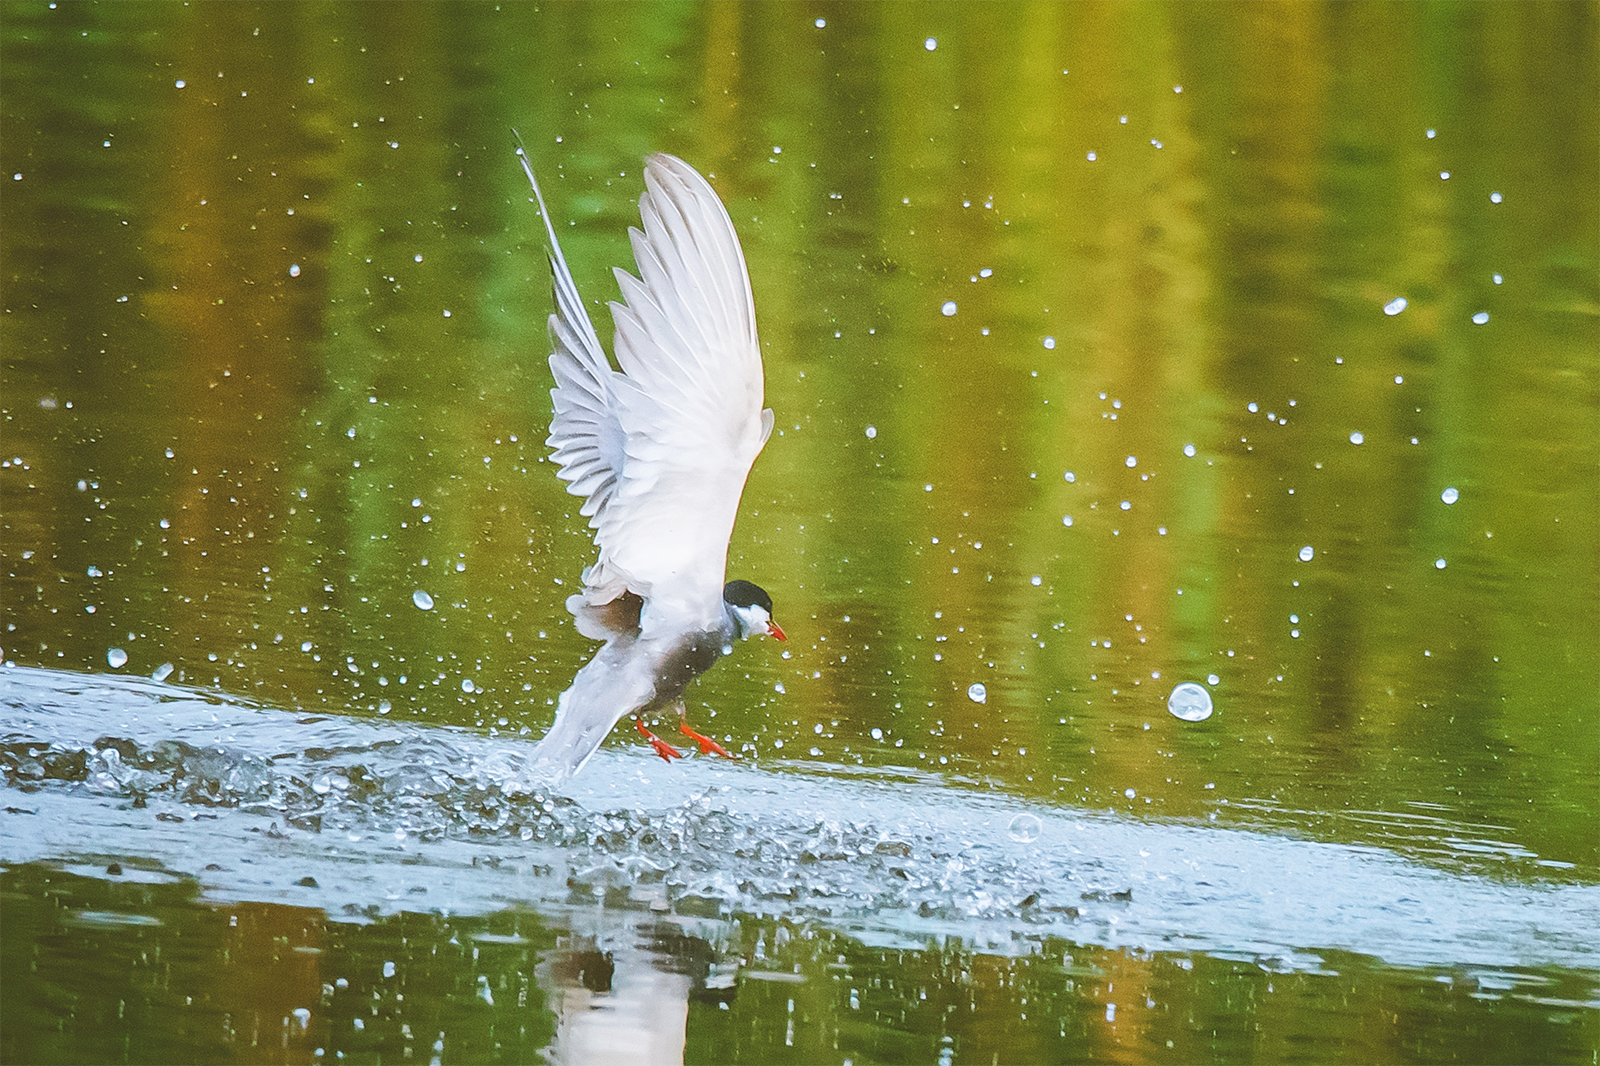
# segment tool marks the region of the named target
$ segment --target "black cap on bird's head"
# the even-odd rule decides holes
[[[723,598],[729,605],[740,607],[760,606],[770,613],[773,606],[772,598],[764,589],[750,581],[742,580],[733,580],[725,584]]]
[[[744,580],[735,580],[725,583],[723,598],[740,626],[742,636],[746,639],[757,633],[765,633],[779,640],[787,639],[782,629],[771,617],[773,603],[770,595],[758,585]]]

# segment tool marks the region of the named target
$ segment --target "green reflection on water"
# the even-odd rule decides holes
[[[1595,1012],[1578,1007],[1590,986],[1561,971],[1471,974],[1383,967],[1360,955],[1328,952],[1322,972],[1295,972],[1256,961],[1121,951],[1045,938],[1021,955],[952,938],[917,949],[880,947],[810,924],[749,917],[733,923],[614,913],[593,933],[564,934],[533,913],[512,909],[482,916],[325,914],[311,907],[203,901],[194,884],[161,871],[116,867],[107,878],[24,864],[0,874],[9,909],[3,931],[7,1024],[0,1046],[7,1062],[356,1061],[531,1062],[556,1040],[555,1061],[584,1061],[583,1050],[625,1047],[642,1060],[646,1048],[686,1062],[835,1062],[1288,1061],[1585,1061],[1596,1035]]]
[[[1240,819],[1464,861],[1459,836],[1502,845],[1522,873],[1535,857],[1596,875],[1600,591],[1595,20],[1593,6],[574,5],[90,7],[8,3],[5,10],[5,285],[4,652],[18,661],[99,671],[114,646],[142,673],[171,661],[179,678],[305,708],[539,733],[588,648],[561,606],[591,551],[575,505],[545,463],[547,270],[508,128],[525,133],[584,293],[610,299],[646,150],[676,150],[714,177],[747,244],[778,427],[749,484],[729,568],[772,589],[790,645],[751,644],[696,687],[697,718],[756,758],[929,767],[1053,802]],[[1171,685],[1212,675],[1218,715],[1195,727],[1163,713]]]

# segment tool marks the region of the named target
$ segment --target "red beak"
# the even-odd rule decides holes
[[[768,631],[769,635],[780,641],[786,641],[787,637],[776,621],[768,619]]]

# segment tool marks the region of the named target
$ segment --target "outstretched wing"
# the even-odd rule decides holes
[[[640,207],[644,229],[630,231],[639,277],[616,271],[625,303],[613,305],[616,355],[624,376],[617,384],[618,414],[625,433],[625,455],[618,495],[600,514],[601,568],[613,567],[650,584],[643,626],[649,631],[651,610],[687,611],[707,623],[720,618],[727,549],[745,479],[772,426],[772,412],[763,410],[762,367],[747,269],[730,217],[708,183],[683,161],[667,154],[648,158]]]
[[[548,319],[553,348],[549,361],[556,384],[551,392],[555,412],[547,442],[559,467],[557,476],[569,482],[568,491],[587,498],[579,511],[598,529],[600,513],[615,494],[623,462],[625,434],[617,417],[611,382],[619,377],[612,369],[597,338],[559,244],[551,218],[528,159],[519,142],[518,157],[534,191],[547,232],[556,310]]]
[[[731,219],[709,184],[685,162],[669,155],[653,155],[646,160],[646,191],[639,202],[644,231],[630,230],[639,277],[616,271],[624,302],[612,304],[619,374],[609,367],[585,313],[546,214],[558,308],[552,319],[555,416],[548,441],[571,492],[588,498],[581,509],[595,529],[600,559],[585,573],[586,592],[568,603],[582,623],[586,613],[631,592],[645,601],[639,623],[649,637],[654,618],[671,619],[671,626],[714,625],[719,619],[727,549],[747,473],[772,429],[772,413],[762,409],[762,368],[747,270]],[[608,635],[599,622],[591,637]]]

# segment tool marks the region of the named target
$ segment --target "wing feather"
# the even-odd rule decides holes
[[[605,638],[599,608],[627,590],[645,599],[640,625],[648,637],[653,619],[670,615],[674,624],[714,625],[720,618],[727,549],[747,473],[771,430],[771,411],[763,411],[762,367],[747,269],[730,216],[708,183],[684,161],[659,153],[646,159],[640,228],[629,231],[639,276],[616,271],[623,302],[612,304],[618,372],[613,370],[595,336],[527,161],[522,161],[546,220],[557,308],[551,319],[554,417],[548,442],[570,492],[587,498],[581,510],[595,529],[600,558],[585,574],[586,592],[569,603],[586,633]]]

